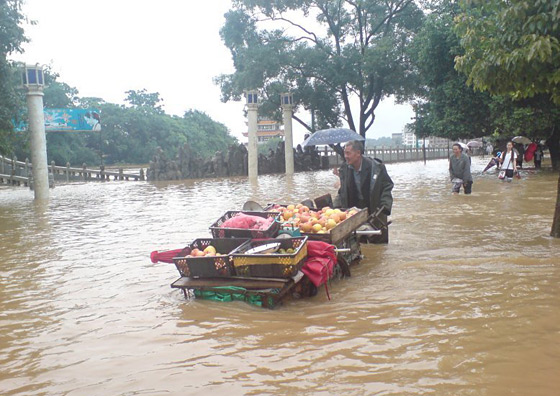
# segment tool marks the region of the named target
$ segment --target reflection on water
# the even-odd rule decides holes
[[[331,302],[322,291],[314,298],[290,302],[274,312],[244,304],[184,300],[182,294],[168,286],[178,275],[173,265],[150,263],[149,252],[183,247],[189,240],[210,235],[208,227],[226,211],[241,208],[246,200],[287,203],[334,192],[335,177],[329,172],[263,176],[253,184],[242,178],[157,182],[117,182],[64,185],[52,190],[49,204],[35,204],[30,190],[0,188],[0,388],[2,395],[108,395],[215,394],[402,395],[555,395],[560,384],[557,374],[560,363],[560,269],[560,241],[548,237],[555,201],[557,174],[524,172],[522,180],[507,184],[498,181],[495,173],[479,174],[488,160],[473,159],[474,183],[472,196],[450,195],[446,160],[388,165],[395,184],[395,202],[389,246],[364,246],[365,260],[353,270],[352,278],[330,284]]]

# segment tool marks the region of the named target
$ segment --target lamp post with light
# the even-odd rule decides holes
[[[248,122],[248,177],[255,180],[258,176],[258,159],[257,136],[258,110],[258,96],[257,91],[245,91]]]
[[[281,105],[283,109],[283,117],[285,140],[285,145],[284,149],[285,153],[285,166],[286,174],[290,175],[294,173],[294,166],[293,143],[292,121],[293,105],[293,95],[289,93],[282,93],[281,96]]]
[[[49,181],[46,142],[45,123],[43,105],[43,92],[44,82],[43,67],[38,65],[27,65],[23,66],[22,75],[22,84],[26,91],[31,147],[32,171],[34,195],[36,200],[44,200],[49,198]]]

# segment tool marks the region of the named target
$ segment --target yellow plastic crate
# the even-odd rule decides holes
[[[236,249],[230,254],[234,265],[235,271],[238,276],[255,277],[288,278],[296,275],[303,265],[307,256],[307,236],[290,238],[263,240],[252,240],[245,243]],[[280,242],[280,249],[286,249],[290,248],[295,249],[294,253],[278,254],[279,253],[263,254],[245,254],[246,251],[260,245],[266,244],[272,242]]]

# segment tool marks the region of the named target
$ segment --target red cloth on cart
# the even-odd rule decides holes
[[[151,258],[152,263],[156,263],[159,261],[167,263],[173,263],[173,258],[181,253],[183,249],[175,249],[177,250],[172,250],[161,252],[155,251],[151,252],[150,258]]]
[[[259,216],[249,215],[242,213],[238,213],[231,218],[225,221],[220,227],[223,228],[251,229],[262,230],[267,230],[270,226],[274,219],[273,217],[264,218]]]
[[[315,286],[319,286],[326,283],[331,277],[333,273],[333,269],[337,262],[337,258],[334,246],[330,244],[320,241],[312,241],[308,240],[307,245],[307,258],[302,268],[302,272],[306,275]],[[327,288],[327,296],[330,298]]]

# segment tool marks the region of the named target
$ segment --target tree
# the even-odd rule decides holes
[[[492,99],[488,93],[474,92],[472,88],[466,85],[466,77],[455,70],[454,63],[454,58],[462,52],[458,38],[453,30],[453,17],[459,8],[452,3],[430,14],[426,19],[421,31],[417,34],[411,47],[411,57],[419,72],[418,101],[414,106],[416,117],[414,128],[417,137],[437,136],[451,139],[472,138],[490,135],[493,131],[491,112],[491,103]]]
[[[29,40],[24,35],[23,29],[20,25],[25,18],[21,11],[23,0],[0,0],[0,87],[2,87],[2,92],[0,96],[0,152],[7,154],[11,152],[17,145],[18,138],[13,132],[12,120],[17,116],[17,111],[20,106],[21,98],[17,91],[19,76],[7,59],[7,56],[15,52],[23,52],[21,45]]]
[[[131,106],[135,108],[142,109],[147,112],[153,112],[159,114],[164,114],[161,102],[164,100],[160,98],[158,92],[152,93],[148,93],[146,89],[140,90],[131,90],[124,92],[128,95],[125,99]]]
[[[231,52],[235,69],[234,74],[218,76],[215,81],[221,86],[222,101],[239,100],[244,90],[261,89],[264,99],[260,108],[263,113],[279,119],[279,93],[289,90],[294,94],[295,106],[310,111],[313,122],[309,124],[295,115],[294,119],[310,131],[320,128],[338,126],[345,120],[351,128],[364,136],[375,120],[375,110],[384,96],[395,95],[404,100],[416,78],[405,50],[422,21],[423,15],[413,0],[400,0],[389,2],[378,0],[341,0],[335,1],[313,0],[281,0],[273,2],[266,0],[240,0],[235,2],[235,8],[226,14],[226,22],[220,32],[222,39]],[[355,99],[358,103],[358,111],[353,110],[352,103]]]
[[[513,0],[506,2],[499,0],[462,0],[462,13],[456,19],[456,29],[461,38],[465,54],[456,58],[456,67],[467,76],[468,80],[476,89],[483,90],[495,95],[508,95],[517,99],[545,95],[552,104],[546,107],[553,108],[560,104],[560,0]],[[559,168],[558,160],[560,148],[560,133],[554,125],[549,133],[547,141],[552,157],[556,157],[555,168]],[[560,176],[559,176],[556,208],[551,233],[555,237],[560,237]]]
[[[549,95],[554,103],[560,104],[560,0],[513,0],[506,2],[499,0],[462,0],[462,13],[456,19],[456,29],[461,38],[465,54],[456,58],[456,67],[468,77],[468,82],[477,89],[500,95],[510,95],[515,98],[524,98],[542,94]]]

